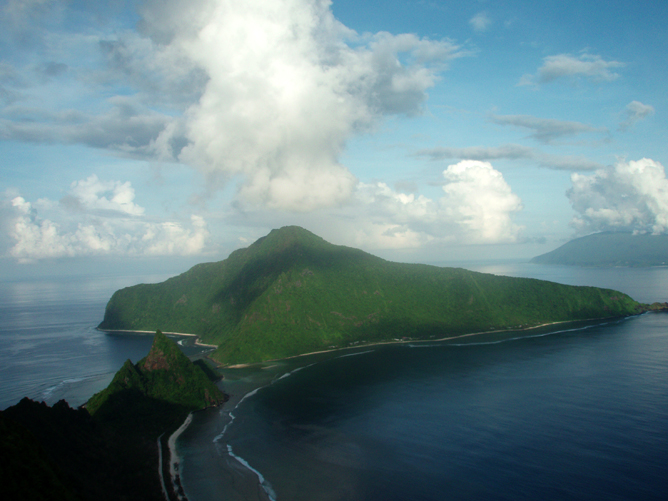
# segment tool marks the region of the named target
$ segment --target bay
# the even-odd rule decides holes
[[[127,334],[114,335],[95,330],[104,315],[104,309],[113,292],[123,287],[140,283],[152,283],[164,281],[169,275],[151,275],[54,277],[43,279],[0,281],[0,381],[0,410],[15,404],[25,396],[51,405],[63,398],[72,406],[82,405],[96,392],[106,387],[115,373],[128,358],[135,362],[147,355],[152,342],[152,336]]]
[[[227,384],[239,397],[225,409],[203,414],[180,440],[182,479],[190,499],[375,500],[506,499],[666,499],[668,484],[668,314],[658,313],[576,328],[552,328],[509,335],[501,342],[480,336],[440,343],[411,343],[332,353],[244,373],[229,372]],[[668,268],[580,268],[492,262],[464,264],[475,271],[544,279],[567,284],[601,286],[620,290],[643,302],[668,300]],[[253,388],[253,378],[262,376],[259,389],[239,403],[243,391]],[[256,487],[243,486],[243,471]]]
[[[648,314],[576,330],[547,329],[510,335],[501,344],[478,335],[458,342],[373,347],[282,361],[260,367],[227,371],[224,387],[233,397],[226,407],[198,414],[178,442],[182,478],[190,500],[227,499],[460,499],[483,498],[506,499],[662,499],[667,496],[668,365],[668,314]],[[165,280],[167,275],[121,277],[79,277],[0,282],[0,409],[16,403],[23,395],[52,404],[63,398],[75,407],[106,386],[126,359],[137,361],[148,353],[152,336],[106,334],[95,330],[111,293],[124,286]],[[602,286],[620,290],[643,302],[668,300],[668,268],[585,269],[511,262],[457,263],[474,271],[535,278],[576,285]]]

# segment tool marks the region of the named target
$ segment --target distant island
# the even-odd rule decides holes
[[[107,306],[100,330],[152,331],[159,329],[168,332],[196,334],[205,342],[219,346],[210,357],[226,365],[259,362],[313,352],[388,341],[435,339],[472,333],[521,329],[550,323],[625,316],[640,313],[644,307],[623,293],[600,288],[568,286],[539,280],[490,275],[461,269],[389,262],[357,249],[331,244],[303,228],[292,226],[275,230],[246,248],[235,251],[226,260],[197,265],[184,273],[159,284],[142,284],[116,291]]]
[[[148,356],[134,365],[128,360],[118,372],[108,387],[94,396],[82,407],[73,410],[64,400],[51,407],[25,398],[15,405],[0,412],[0,464],[3,494],[9,499],[89,500],[175,500],[182,494],[179,479],[170,475],[170,452],[168,441],[171,434],[180,427],[190,412],[223,403],[227,398],[212,381],[217,376],[203,361],[191,362],[180,350],[176,344],[158,331]]]
[[[549,264],[608,267],[613,266],[627,266],[631,267],[644,266],[664,266],[668,264],[668,235],[637,234],[618,232],[603,232],[575,239],[550,252],[533,258],[530,262],[541,264]]]

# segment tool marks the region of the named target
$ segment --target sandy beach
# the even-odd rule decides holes
[[[175,332],[161,331],[166,335],[173,335],[181,337],[192,337],[196,338],[194,345],[201,347],[217,348],[217,345],[207,344],[200,341],[200,336],[196,334]],[[122,330],[116,329],[112,330],[95,328],[102,332],[114,334],[114,333],[127,334],[137,334],[154,335],[156,331],[140,330]]]

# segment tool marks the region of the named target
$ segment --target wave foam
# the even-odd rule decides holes
[[[449,342],[446,340],[438,343],[422,344],[418,344],[408,343],[406,346],[410,348],[424,348],[447,347],[459,347],[476,346],[493,345],[526,339],[540,338],[553,335],[586,330],[597,327],[608,325],[614,322],[603,322],[596,324],[568,329],[564,329],[542,333],[534,334],[528,334],[499,340],[479,342],[457,343]]]
[[[245,460],[239,456],[234,453],[231,445],[227,444],[228,454],[249,470],[253,472],[258,478],[260,484],[270,500],[275,501],[278,499],[271,485],[259,471],[254,468]]]
[[[373,352],[376,350],[368,350],[366,351],[359,352],[347,354],[336,357],[337,359],[355,356],[361,355]]]

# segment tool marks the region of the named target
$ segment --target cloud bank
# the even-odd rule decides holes
[[[512,243],[521,240],[522,227],[515,224],[511,218],[522,209],[521,200],[513,192],[500,173],[488,161],[464,160],[446,167],[442,174],[442,195],[437,198],[396,190],[381,182],[356,184],[349,203],[333,212],[315,211],[306,217],[313,224],[325,225],[345,243],[370,249],[418,248],[431,243],[479,244]],[[10,242],[7,254],[21,262],[28,262],[50,258],[115,255],[148,256],[202,254],[206,249],[209,233],[205,219],[191,214],[189,221],[177,220],[157,221],[146,214],[146,210],[135,201],[135,190],[129,182],[102,180],[92,174],[87,178],[71,183],[68,192],[58,201],[43,198],[32,203],[16,193],[7,193],[0,209]],[[261,226],[267,225],[272,212],[260,211],[256,213]]]
[[[144,217],[145,209],[134,202],[135,194],[129,182],[101,181],[95,175],[71,184],[69,192],[59,203],[45,198],[32,203],[17,195],[4,203],[3,213],[8,215],[4,224],[13,243],[8,253],[20,262],[28,262],[40,259],[97,255],[189,255],[202,253],[209,235],[206,223],[201,216],[192,215],[188,224],[177,221],[151,221]]]
[[[599,170],[591,175],[572,174],[571,178],[573,186],[567,193],[574,210],[579,214],[572,219],[572,226],[583,232],[603,231],[616,229],[630,231],[650,232],[654,234],[662,234],[668,232],[668,180],[663,166],[659,162],[646,158],[636,161],[619,161],[613,166]]]

